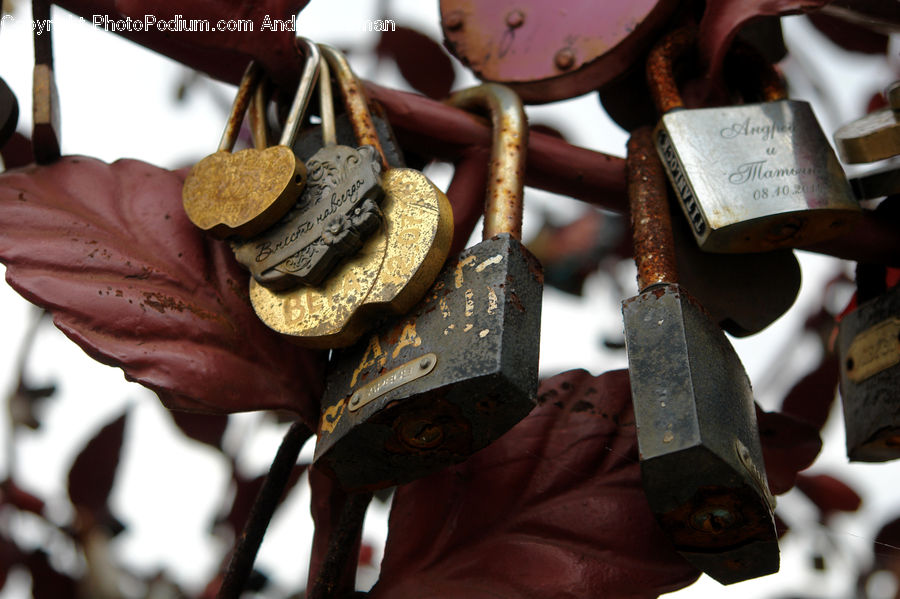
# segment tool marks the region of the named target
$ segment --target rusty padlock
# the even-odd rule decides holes
[[[685,109],[674,78],[674,61],[696,45],[696,29],[688,27],[674,31],[661,40],[649,55],[647,67],[649,87],[662,118],[654,133],[658,151],[700,248],[714,252],[761,252],[779,248],[804,246],[838,236],[853,226],[861,211],[838,161],[808,103],[785,99],[785,91],[776,71],[760,57],[749,57],[759,78],[765,102],[726,107]]]
[[[319,46],[339,85],[358,143],[374,148],[384,171],[380,179],[384,194],[381,205],[384,216],[383,226],[368,239],[358,254],[347,259],[320,286],[302,286],[286,290],[270,289],[251,279],[250,298],[256,312],[264,323],[298,343],[309,347],[332,348],[350,346],[373,325],[380,314],[404,314],[421,299],[439,272],[448,254],[453,227],[451,206],[445,195],[419,171],[406,168],[389,168],[369,110],[363,88],[341,53],[325,44]]]
[[[856,273],[857,287],[857,307],[840,320],[837,344],[840,361],[840,385],[845,425],[847,456],[852,461],[879,462],[900,458],[900,284],[887,288],[887,266],[876,264],[858,264]],[[883,216],[890,203],[886,199],[875,212]]]
[[[520,242],[525,156],[527,133],[521,101],[510,89],[494,84],[487,84],[452,95],[448,103],[461,108],[490,107],[494,129],[493,151],[485,208],[484,241],[464,251],[448,263],[424,298],[407,317],[382,324],[369,338],[348,349],[334,352],[328,370],[314,464],[332,475],[347,489],[376,489],[412,480],[464,459],[503,434],[532,409],[537,391],[542,278],[540,265]]]
[[[623,302],[626,346],[639,445],[643,486],[652,511],[678,551],[690,562],[724,585],[776,572],[779,567],[779,553],[773,517],[774,501],[767,484],[750,382],[736,353],[722,332],[685,288],[678,284],[663,168],[657,157],[649,127],[636,130],[629,141],[626,165],[640,294]]]

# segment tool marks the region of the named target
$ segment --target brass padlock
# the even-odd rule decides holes
[[[684,28],[667,35],[651,52],[648,59],[648,83],[662,118],[655,132],[656,147],[700,247],[711,252],[758,252],[787,247],[799,247],[839,236],[855,223],[861,212],[839,163],[808,103],[785,99],[784,88],[771,65],[760,59],[754,61],[763,84],[764,103],[685,110],[673,76],[673,62],[696,44],[696,28]]]
[[[900,155],[900,82],[894,82],[884,92],[890,106],[871,113],[839,128],[833,136],[841,159],[847,163],[870,163]]]
[[[857,266],[857,308],[844,316],[840,321],[837,345],[840,358],[840,386],[845,424],[847,453],[848,458],[855,461],[878,462],[900,458],[900,284],[886,289],[886,266],[861,264]]]
[[[190,220],[198,227],[219,238],[233,237],[249,238],[259,234],[272,226],[294,206],[304,187],[306,180],[306,166],[294,154],[291,148],[309,98],[309,93],[318,75],[319,52],[314,44],[303,38],[297,38],[297,46],[305,50],[304,69],[279,145],[259,149],[254,147],[232,153],[244,114],[262,75],[260,67],[254,61],[249,64],[242,78],[217,152],[204,158],[193,167],[185,180],[182,193],[184,209]]]
[[[350,348],[334,352],[329,363],[314,462],[348,489],[374,489],[409,481],[465,459],[503,434],[532,409],[537,391],[542,277],[540,264],[520,242],[525,155],[527,132],[521,100],[510,89],[493,83],[455,93],[447,102],[462,109],[488,105],[493,116],[494,142],[485,209],[484,241],[467,249],[447,264],[423,300],[406,317],[380,325],[369,338]]]
[[[368,109],[364,90],[341,53],[325,44],[320,49],[341,88],[344,101],[359,143],[372,146],[385,170],[381,176],[383,224],[364,244],[357,254],[347,259],[320,286],[301,286],[287,290],[273,290],[251,279],[250,296],[254,309],[264,323],[298,343],[309,347],[330,348],[349,346],[374,325],[379,315],[405,313],[423,296],[439,272],[448,254],[453,228],[451,206],[445,195],[419,171],[405,168],[389,168]]]
[[[750,383],[737,354],[721,331],[684,287],[678,284],[663,169],[655,151],[650,128],[636,130],[628,142],[626,167],[640,294],[623,302],[626,347],[641,463],[642,481],[650,508],[678,551],[694,565],[724,585],[776,572],[779,567],[779,553],[773,517],[774,499],[768,489]]]

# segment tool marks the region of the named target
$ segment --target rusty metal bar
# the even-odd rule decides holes
[[[447,101],[450,105],[467,110],[487,109],[491,115],[492,125],[492,148],[485,203],[485,217],[483,239],[487,240],[500,233],[508,233],[516,239],[521,239],[525,164],[528,136],[527,121],[521,99],[508,87],[497,84],[485,84],[453,93]]]
[[[331,599],[341,579],[341,575],[352,563],[355,571],[357,556],[351,554],[356,545],[355,541],[360,536],[366,511],[372,497],[372,493],[358,493],[347,495],[341,510],[337,526],[328,541],[327,551],[318,574],[307,594],[307,599]]]
[[[335,73],[336,80],[340,86],[345,106],[357,139],[360,145],[372,145],[376,150],[379,156],[384,170],[390,168],[379,139],[368,106],[368,99],[363,85],[353,72],[343,54],[331,46],[324,44],[319,44],[319,49]]]
[[[300,422],[295,422],[287,432],[276,454],[269,472],[256,498],[245,526],[238,540],[226,570],[222,584],[217,595],[217,599],[239,599],[252,570],[253,564],[270,521],[279,504],[305,440],[313,434],[308,427]]]
[[[627,145],[626,169],[630,202],[635,262],[638,270],[638,287],[642,291],[655,284],[677,282],[677,271],[672,226],[667,197],[667,184],[663,166],[658,156],[652,137],[652,130],[647,126],[634,131]]]
[[[231,108],[227,123],[218,147],[219,151],[229,151],[233,148],[238,136],[243,119],[262,74],[262,70],[256,61],[251,61],[246,68],[239,84],[237,92]]]

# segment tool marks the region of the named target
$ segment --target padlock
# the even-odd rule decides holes
[[[54,74],[51,29],[34,27],[33,33],[35,64],[33,72],[32,135],[32,144],[35,160],[39,165],[53,162],[61,156],[61,128],[58,91]],[[50,23],[50,0],[32,0],[32,15],[35,22]]]
[[[330,74],[327,62],[320,59],[319,91],[324,145],[306,161],[309,174],[307,184],[297,202],[280,222],[257,236],[233,246],[237,260],[250,270],[257,282],[271,289],[287,289],[301,285],[319,285],[341,260],[357,253],[365,240],[381,226],[383,217],[379,204],[383,195],[380,179],[382,166],[372,146],[350,147],[336,143]]]
[[[886,90],[884,95],[888,101],[888,107],[878,110],[839,128],[834,134],[834,140],[841,158],[845,163],[869,163],[900,155],[900,80],[890,85]]]
[[[445,195],[419,171],[405,168],[388,168],[381,175],[383,224],[363,245],[357,254],[344,260],[335,271],[318,286],[301,286],[286,290],[271,289],[252,279],[249,296],[257,315],[272,329],[290,336],[293,341],[309,347],[332,348],[349,346],[374,325],[379,315],[405,313],[419,301],[440,271],[448,254],[453,229],[452,209]],[[342,95],[359,144],[373,146],[383,168],[388,166],[367,106],[364,90],[341,53],[325,44],[320,49],[342,90]]]
[[[857,308],[844,316],[840,322],[837,344],[840,360],[840,386],[845,424],[847,456],[852,461],[879,462],[900,458],[900,284],[886,289],[886,266],[860,263],[857,267]]]
[[[298,36],[297,45],[305,51],[304,68],[287,122],[278,145],[261,149],[253,147],[232,153],[244,114],[261,77],[261,70],[257,63],[251,61],[243,75],[217,152],[204,158],[193,167],[184,183],[182,195],[185,213],[196,226],[216,237],[223,238],[229,237],[248,238],[259,234],[272,226],[294,206],[305,185],[307,173],[305,164],[295,156],[291,148],[317,76],[320,55],[315,44]]]
[[[643,485],[650,508],[676,548],[687,560],[724,585],[775,572],[779,567],[779,554],[773,516],[774,501],[767,484],[750,382],[735,351],[698,302],[678,283],[663,168],[657,156],[649,127],[636,130],[628,142],[626,166],[640,294],[623,301],[626,348],[637,431]]]
[[[314,462],[347,489],[374,489],[407,482],[464,459],[502,435],[532,409],[537,392],[542,276],[540,264],[520,242],[525,152],[528,137],[521,101],[510,89],[493,83],[455,93],[447,102],[458,107],[490,106],[494,130],[493,149],[485,208],[484,241],[464,251],[448,263],[423,300],[407,316],[384,323],[355,347],[333,352],[327,375]]]
[[[673,76],[673,61],[696,44],[696,28],[684,28],[667,35],[651,52],[647,62],[649,87],[662,118],[654,133],[657,149],[699,246],[711,252],[760,252],[779,248],[804,246],[838,236],[854,225],[861,212],[838,161],[808,103],[785,99],[783,85],[772,67],[762,59],[752,60],[762,83],[764,103],[685,110]]]

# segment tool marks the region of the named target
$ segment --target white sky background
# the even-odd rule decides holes
[[[65,478],[76,451],[102,426],[130,406],[125,450],[112,500],[114,511],[129,527],[115,542],[116,557],[131,568],[149,573],[165,568],[191,591],[199,591],[211,576],[225,548],[212,543],[206,529],[229,486],[223,463],[215,451],[186,440],[173,426],[153,393],[125,382],[120,371],[97,364],[49,325],[39,334],[29,372],[36,383],[53,380],[61,384],[58,395],[49,401],[40,430],[20,438],[17,479],[25,488],[50,501],[50,513],[62,523],[68,518]],[[121,157],[138,158],[165,167],[179,167],[215,150],[234,88],[206,81],[193,87],[182,105],[174,102],[177,83],[190,73],[184,67],[116,36],[72,20],[68,13],[53,9],[56,73],[62,109],[64,153],[90,155],[110,162]],[[782,544],[782,573],[728,588],[731,599],[768,597],[792,591],[836,598],[850,595],[849,567],[863,556],[881,522],[900,511],[896,486],[900,463],[847,466],[840,413],[830,420],[823,452],[812,472],[837,472],[865,496],[862,513],[837,520],[832,538],[814,524],[815,514],[803,496],[796,492],[779,499],[785,517],[799,534],[789,535]],[[542,375],[580,366],[596,373],[625,366],[624,352],[604,349],[602,337],[617,338],[621,333],[620,301],[607,278],[596,276],[589,279],[583,301],[548,288],[544,302],[541,365]],[[799,299],[788,315],[752,339],[733,340],[764,407],[774,409],[788,386],[817,360],[813,341],[797,337],[800,325],[829,277],[844,265],[833,259],[799,252],[805,282]],[[803,19],[791,18],[784,24],[794,56],[784,67],[793,80],[796,98],[812,100],[813,82],[803,80],[804,71],[825,75],[814,83],[832,98],[831,108],[813,104],[827,132],[856,117],[870,94],[890,83],[892,75],[882,59],[856,59],[822,44]],[[363,50],[375,48],[378,34],[365,32],[367,20],[388,16],[440,38],[437,2],[396,1],[393,15],[378,15],[375,0],[343,2],[338,12],[332,3],[314,0],[301,15],[300,31],[315,40]],[[305,580],[310,538],[307,488],[300,485],[277,515],[257,562],[282,591],[295,590]],[[575,144],[623,156],[626,134],[608,120],[593,94],[570,101],[527,109],[530,117],[559,127]],[[19,7],[15,21],[4,23],[0,37],[0,74],[17,93],[20,105],[19,131],[30,131],[31,60],[31,19],[27,5]],[[258,415],[233,416],[226,439],[248,475],[266,470],[285,429]],[[3,335],[0,359],[0,389],[10,389],[14,359],[31,313],[29,305],[4,284],[0,288],[0,325]],[[536,230],[540,208],[552,206],[560,221],[573,218],[584,208],[580,203],[530,189],[526,193],[526,238]],[[357,52],[350,60],[359,75],[390,86],[407,88],[393,65],[375,63],[374,53]],[[840,558],[829,560],[829,572],[814,575],[809,567],[811,538],[823,545],[833,543]],[[673,597],[720,597],[724,589],[706,577]],[[385,534],[384,509],[367,520],[366,540],[376,545],[376,559]],[[768,386],[760,385],[784,357],[776,354],[781,347],[795,347],[784,375]],[[30,547],[48,542],[38,530],[24,521],[17,524],[19,539]],[[0,593],[2,599],[23,596],[21,576]],[[439,167],[429,173],[445,190],[451,170]],[[633,268],[618,277],[630,294],[635,291]],[[472,76],[458,67],[457,88],[475,83]],[[8,429],[3,410],[0,440],[4,445]],[[843,290],[835,302],[847,302],[849,290]],[[372,584],[376,574],[370,571],[363,584]]]

